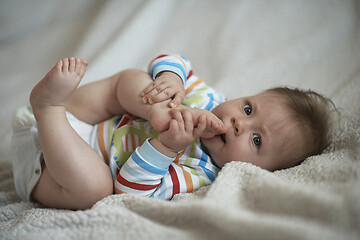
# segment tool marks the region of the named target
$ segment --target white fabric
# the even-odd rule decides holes
[[[27,201],[31,201],[31,193],[35,186],[39,180],[42,172],[40,159],[41,153],[41,149],[38,137],[38,132],[35,125],[30,128],[25,128],[21,130],[14,132],[12,140],[12,149],[15,153],[13,159],[12,157],[13,166],[17,166],[13,170],[14,181],[14,185],[17,193],[22,200]]]
[[[232,1],[200,0],[106,1],[99,0],[27,1],[6,0],[0,2],[0,100],[1,104],[0,133],[2,137],[0,171],[0,236],[5,238],[64,239],[104,239],[109,238],[136,239],[360,239],[360,104],[360,6],[357,0],[278,1],[254,0]],[[332,144],[324,154],[310,158],[297,167],[272,173],[260,169],[249,164],[235,163],[226,165],[213,185],[201,189],[195,193],[179,195],[169,202],[128,195],[111,196],[97,203],[92,209],[85,211],[74,211],[47,209],[33,203],[21,202],[14,189],[9,144],[11,115],[16,108],[27,103],[31,89],[59,59],[70,56],[86,58],[90,63],[83,83],[90,82],[130,67],[146,70],[147,64],[157,53],[181,53],[190,59],[195,73],[216,89],[230,98],[253,94],[272,86],[286,85],[316,90],[331,97],[342,113],[333,128]]]

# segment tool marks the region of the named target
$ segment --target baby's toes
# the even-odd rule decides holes
[[[81,59],[79,63],[79,75],[81,79],[84,75],[86,71],[86,68],[88,64],[87,60]]]
[[[85,59],[81,59],[81,62],[83,66],[87,67],[88,63],[89,62]]]
[[[81,60],[78,58],[76,58],[75,61],[75,72],[78,74],[80,74],[81,68]]]
[[[63,63],[63,62],[64,61],[60,60],[56,63],[55,68],[56,70],[60,72],[62,71]]]
[[[75,72],[76,62],[75,61],[75,57],[74,59],[73,57],[69,59],[69,72]]]
[[[69,70],[69,59],[67,58],[65,58],[62,60],[63,64],[62,71],[64,72],[68,72]]]

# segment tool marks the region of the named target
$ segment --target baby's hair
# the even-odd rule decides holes
[[[325,97],[318,93],[311,90],[292,89],[287,87],[278,87],[267,90],[266,92],[274,93],[281,97],[292,112],[292,116],[291,116],[299,128],[304,144],[302,151],[290,161],[287,167],[291,167],[299,164],[309,156],[321,154],[326,147],[330,144],[330,138],[331,112],[336,109],[335,105],[330,99]]]

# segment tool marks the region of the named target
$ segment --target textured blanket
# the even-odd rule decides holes
[[[360,239],[360,21],[360,6],[358,1],[178,1],[70,1],[21,3],[9,0],[0,2],[1,115],[0,182],[0,239],[252,239]],[[214,183],[193,193],[176,195],[171,202],[129,195],[112,195],[98,202],[91,209],[84,211],[49,209],[36,203],[22,202],[15,192],[12,176],[11,152],[9,147],[11,114],[16,107],[26,104],[30,90],[44,75],[58,59],[73,56],[87,58],[89,62],[89,69],[83,81],[85,83],[106,77],[125,68],[133,67],[146,70],[146,64],[156,55],[167,52],[180,53],[189,58],[197,75],[216,89],[231,98],[253,94],[269,87],[284,85],[313,89],[330,97],[339,109],[339,114],[334,114],[331,144],[322,155],[310,157],[298,166],[280,171],[269,172],[247,163],[229,163],[221,170]]]

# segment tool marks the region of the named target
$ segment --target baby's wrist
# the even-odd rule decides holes
[[[176,73],[175,72],[167,71],[162,71],[164,72],[160,72],[155,78],[155,79],[161,76],[166,77],[170,79],[179,80],[181,83],[182,85],[183,81],[182,78]]]
[[[172,149],[168,147],[164,144],[162,142],[159,138],[159,136],[156,138],[154,138],[150,140],[150,144],[158,151],[168,157],[173,158],[177,156],[178,152],[177,150]]]

